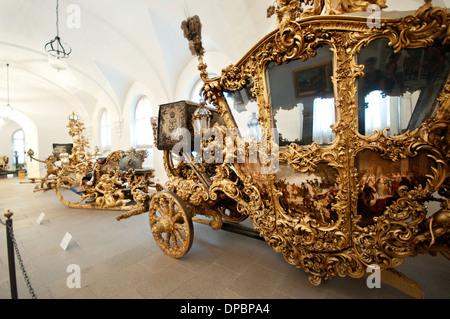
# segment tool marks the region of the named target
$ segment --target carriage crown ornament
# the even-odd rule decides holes
[[[424,297],[419,286],[394,269],[408,257],[425,253],[434,255],[440,253],[450,259],[449,163],[450,155],[450,96],[449,65],[450,23],[447,8],[434,7],[428,0],[414,12],[384,12],[385,0],[279,0],[266,11],[268,16],[276,15],[276,27],[244,55],[238,62],[223,69],[220,76],[210,78],[203,57],[205,51],[201,42],[201,24],[198,17],[189,18],[181,24],[192,53],[198,57],[200,75],[203,82],[201,106],[183,100],[161,107],[157,125],[158,148],[164,151],[164,164],[169,180],[158,192],[148,197],[141,212],[148,211],[151,230],[158,245],[169,257],[180,258],[190,250],[193,237],[193,221],[205,223],[218,230],[226,223],[238,223],[249,217],[255,231],[289,263],[308,272],[313,286],[337,276],[361,278],[369,265],[377,264],[396,287],[415,297]],[[209,105],[208,118],[210,128],[193,134],[193,114],[205,105]],[[206,221],[196,215],[209,217]]]

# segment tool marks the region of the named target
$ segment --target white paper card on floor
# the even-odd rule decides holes
[[[72,238],[72,234],[71,236],[67,231],[60,244],[60,245],[63,250],[67,250],[69,244]]]
[[[37,220],[37,224],[38,224],[40,225],[45,217],[45,213],[43,212],[42,211]]]

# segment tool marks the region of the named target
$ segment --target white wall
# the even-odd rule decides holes
[[[10,119],[6,125],[0,129],[0,154],[9,156],[10,162],[9,168],[12,169],[12,164],[14,161],[12,154],[12,134],[19,129],[24,130],[25,142],[25,153],[30,149],[33,149],[37,158],[40,152],[40,145],[38,129],[34,122],[28,117],[17,110],[12,112]],[[41,169],[38,163],[35,161],[30,162],[29,158],[26,155],[27,168],[28,176],[37,177],[41,176]]]
[[[387,11],[414,11],[418,9],[419,7],[425,3],[423,0],[404,0],[400,1],[396,0],[387,0],[385,5],[389,6],[384,10]],[[441,7],[445,7],[449,8],[450,6],[450,0],[432,0],[433,7],[434,6]]]

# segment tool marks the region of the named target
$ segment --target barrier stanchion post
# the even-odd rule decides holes
[[[16,274],[15,267],[15,261],[13,241],[13,235],[12,231],[13,223],[12,219],[13,213],[8,210],[4,215],[7,218],[6,223],[7,250],[8,254],[9,270],[10,281],[11,293],[11,299],[18,299],[17,290]]]

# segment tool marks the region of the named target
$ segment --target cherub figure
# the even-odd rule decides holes
[[[367,11],[369,5],[376,5],[381,9],[386,8],[386,0],[276,0],[276,5],[270,6],[267,10],[267,16],[268,18],[275,14],[277,15],[276,29],[282,27],[291,21],[295,21],[301,17],[324,14],[325,15],[331,15]]]
[[[96,200],[96,204],[103,208],[109,208],[116,207],[121,205],[125,205],[128,201],[124,199],[124,196],[120,189],[116,188],[117,184],[116,180],[118,176],[110,176],[107,174],[103,174],[100,178],[100,180],[95,187],[95,191],[101,194]]]
[[[267,10],[267,17],[269,18],[275,13],[277,17],[276,28],[279,28],[285,25],[291,21],[293,21],[299,18],[302,12],[301,2],[304,1],[296,0],[276,0],[276,6],[270,6]],[[305,1],[310,2],[310,0]]]

